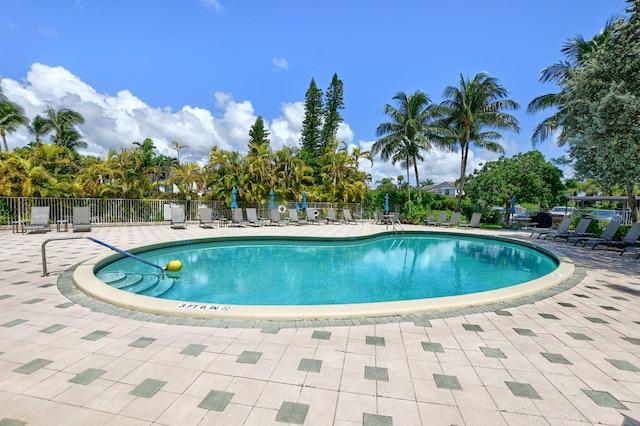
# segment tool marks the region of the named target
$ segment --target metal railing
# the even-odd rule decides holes
[[[90,207],[92,224],[141,224],[157,222],[161,223],[170,220],[170,206],[184,205],[185,209],[185,217],[187,221],[197,221],[199,217],[199,208],[208,207],[218,212],[222,216],[230,217],[230,210],[228,204],[222,201],[155,199],[106,199],[84,198],[46,198],[24,197],[0,197],[0,226],[9,226],[17,221],[24,222],[30,221],[31,207],[50,206],[50,219],[53,223],[66,220],[71,224],[73,207]],[[362,204],[354,203],[308,202],[307,207],[319,209],[333,208],[337,209],[348,208],[356,215],[362,215]],[[238,208],[255,207],[260,217],[269,217],[268,203],[253,203],[238,201]],[[297,207],[295,202],[276,202],[276,207],[283,205],[288,209]]]

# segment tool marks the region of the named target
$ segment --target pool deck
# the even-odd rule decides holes
[[[210,425],[275,425],[284,424],[325,425],[637,425],[640,420],[640,263],[634,255],[575,247],[558,242],[529,239],[529,232],[455,229],[448,231],[519,238],[558,250],[574,261],[578,270],[571,283],[552,294],[504,304],[439,313],[341,321],[236,321],[187,319],[180,321],[86,303],[68,291],[60,291],[75,264],[113,252],[88,240],[52,241],[47,244],[48,276],[42,277],[41,246],[45,240],[86,235],[58,232],[24,235],[0,230],[0,264],[4,277],[0,294],[0,425]],[[186,230],[172,230],[169,225],[94,227],[89,235],[124,249],[167,241],[234,235],[287,235],[339,236],[366,235],[384,230],[384,225],[314,225],[279,227],[202,229],[191,223]],[[409,229],[440,230],[432,227],[405,227]]]

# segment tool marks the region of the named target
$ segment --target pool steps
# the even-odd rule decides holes
[[[158,297],[170,289],[175,281],[169,278],[161,278],[157,275],[149,274],[114,272],[101,274],[100,279],[112,287],[130,292],[153,297]]]

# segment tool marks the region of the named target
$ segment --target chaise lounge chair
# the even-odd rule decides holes
[[[621,241],[607,241],[597,242],[593,244],[592,250],[594,250],[599,246],[603,245],[612,248],[617,249],[621,249],[621,255],[626,251],[628,251],[631,247],[635,247],[638,243],[638,238],[640,238],[640,222],[637,222],[629,229]]]
[[[245,220],[243,216],[242,209],[238,208],[232,208],[232,219],[231,226],[243,227],[245,226],[247,222]]]
[[[187,229],[187,224],[185,219],[184,206],[175,206],[171,208],[171,229]]]
[[[564,233],[568,231],[571,224],[573,220],[571,217],[565,217],[560,224],[557,229],[543,229],[545,230],[537,229],[533,230],[530,236],[530,239],[533,235],[537,235],[537,239],[543,236],[547,236],[554,233]]]
[[[621,225],[620,221],[611,220],[603,232],[600,237],[597,238],[580,236],[570,237],[567,239],[567,243],[572,242],[576,245],[581,242],[583,246],[592,245],[598,242],[603,242],[612,241],[618,229]]]
[[[375,211],[374,214],[374,224],[384,224],[384,213],[383,213],[379,211]]]
[[[343,208],[343,215],[345,223],[347,224],[351,223],[356,224],[360,223],[363,224],[362,220],[360,219],[355,218],[351,215],[351,211],[347,208]]]
[[[265,224],[264,220],[262,220],[258,218],[256,208],[246,208],[246,219],[249,224],[250,225],[256,227],[264,226]]]
[[[446,211],[442,211],[439,215],[437,220],[428,222],[427,221],[427,225],[434,226],[438,226],[445,222],[445,221],[447,217],[447,213]]]
[[[199,209],[199,218],[200,222],[199,226],[202,228],[209,229],[216,227],[214,222],[213,213],[212,209],[204,207]]]
[[[325,218],[327,224],[330,223],[335,223],[340,225],[342,222],[337,217],[334,209],[332,208],[327,208],[327,214]]]
[[[74,232],[90,232],[91,228],[90,213],[91,215],[90,207],[73,207],[72,230]]]
[[[554,241],[558,238],[582,237],[593,237],[594,233],[588,233],[587,230],[589,226],[593,219],[589,218],[582,218],[574,230],[568,230],[564,232],[558,232],[546,235],[545,239],[551,237]]]
[[[320,217],[320,213],[318,209],[312,208],[307,208],[305,209],[306,213],[306,221],[309,223],[320,224],[319,217]]]
[[[269,225],[272,226],[288,225],[288,221],[286,219],[282,219],[281,216],[280,210],[277,208],[272,208],[270,211],[270,221]]]
[[[298,213],[297,210],[293,209],[289,209],[289,222],[298,225],[306,225],[308,222],[304,220],[299,219]]]
[[[482,217],[482,213],[473,213],[469,223],[463,223],[459,224],[459,226],[464,227],[468,227],[479,228],[480,226],[480,222]]]
[[[449,221],[450,222],[444,222],[439,225],[446,226],[456,226],[459,224],[461,213],[459,212],[453,212]]]
[[[44,233],[50,230],[49,216],[50,212],[50,206],[45,206],[43,207],[32,207],[31,211],[30,222],[23,227],[24,232],[29,233],[41,232]]]

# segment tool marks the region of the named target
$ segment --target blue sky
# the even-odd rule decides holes
[[[623,14],[626,4],[623,0],[465,0],[335,1],[311,2],[288,0],[257,1],[231,0],[104,0],[0,0],[0,39],[3,43],[0,73],[4,94],[24,107],[30,119],[48,107],[69,108],[84,114],[87,123],[80,128],[89,147],[85,152],[104,156],[109,149],[125,147],[150,136],[161,153],[176,155],[170,144],[173,139],[188,147],[179,152],[181,161],[205,161],[212,146],[246,153],[249,128],[260,115],[269,127],[273,148],[298,145],[304,97],[312,77],[324,92],[335,72],[344,83],[345,109],[341,111],[345,122],[337,135],[348,144],[368,149],[376,139],[375,128],[387,118],[381,112],[397,91],[424,91],[438,104],[444,88],[481,71],[499,79],[522,108],[514,113],[523,127],[520,134],[503,133],[506,156],[533,149],[530,140],[534,126],[551,113],[528,116],[524,109],[534,97],[557,90],[553,85],[538,83],[539,70],[562,59],[560,49],[566,40],[579,34],[589,39],[601,30],[608,18]],[[437,151],[427,154],[420,168],[420,178],[439,182],[459,177],[459,154]],[[377,160],[372,168],[362,164],[375,180],[404,174],[404,170]],[[470,167],[498,158],[495,154],[472,148]],[[31,139],[24,129],[8,136],[10,148],[26,144]],[[548,159],[563,154],[552,140],[538,147]]]

